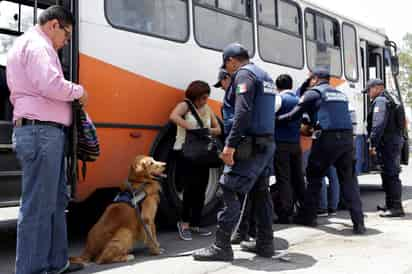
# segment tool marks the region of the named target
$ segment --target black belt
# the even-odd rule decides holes
[[[16,127],[20,127],[28,125],[45,125],[50,126],[64,130],[65,130],[68,128],[64,125],[56,122],[48,121],[32,120],[30,119],[23,118],[15,121],[14,122],[14,126]]]

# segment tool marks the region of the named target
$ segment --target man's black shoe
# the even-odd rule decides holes
[[[250,240],[249,236],[245,235],[243,235],[239,233],[236,232],[233,236],[233,238],[231,240],[231,244],[239,244],[243,241],[248,241]]]
[[[84,269],[84,265],[79,263],[77,263],[67,262],[67,263],[62,269],[49,272],[47,273],[54,274],[62,274],[74,272],[79,271],[83,269]]]
[[[256,241],[247,241],[249,242],[244,241],[240,243],[240,247],[243,251],[255,253],[260,257],[269,258],[275,255],[275,249],[273,245],[274,244],[269,244],[264,247],[256,247]]]
[[[400,209],[389,209],[385,212],[379,215],[380,217],[389,218],[400,217],[404,217],[405,215],[404,211],[401,207]]]
[[[201,261],[225,261],[230,262],[228,261],[233,261],[234,257],[232,248],[229,248],[223,249],[219,247],[214,244],[214,245],[211,246],[207,248],[204,248],[194,252],[192,256],[193,256],[194,260]]]
[[[364,224],[362,223],[358,224],[354,224],[353,229],[353,234],[358,235],[364,235],[366,232],[366,228]]]
[[[316,227],[318,225],[316,219],[309,220],[306,218],[302,217],[298,215],[293,218],[293,223],[300,225],[311,227]]]

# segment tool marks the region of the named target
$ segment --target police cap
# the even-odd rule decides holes
[[[322,79],[326,79],[330,77],[330,73],[329,70],[323,67],[316,67],[312,72],[312,76],[315,76]]]
[[[221,68],[219,71],[216,84],[214,84],[214,87],[218,88],[222,86],[221,83],[221,81],[225,79],[225,78],[230,75],[229,74],[225,69]]]
[[[249,55],[247,49],[242,45],[238,43],[231,43],[223,49],[223,63],[221,67],[222,68],[226,67],[225,66],[225,62],[231,57],[242,56],[249,58]]]
[[[363,93],[367,93],[368,92],[370,88],[380,85],[383,85],[384,87],[384,81],[380,79],[372,79],[368,81],[364,90],[363,89]]]

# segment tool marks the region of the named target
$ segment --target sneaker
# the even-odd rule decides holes
[[[317,216],[320,217],[327,217],[329,216],[328,211],[327,209],[318,209],[317,212]]]
[[[230,247],[224,249],[219,247],[214,244],[210,247],[201,249],[194,252],[192,256],[193,256],[194,260],[201,261],[223,261],[228,262],[233,261],[234,257],[232,248]]]
[[[337,214],[337,210],[335,209],[329,208],[328,211],[328,215],[331,216],[336,216]]]
[[[188,241],[192,240],[192,236],[191,232],[189,228],[183,228],[182,223],[178,221],[177,226],[179,234],[179,237],[183,240]]]
[[[205,236],[205,237],[213,235],[212,234],[212,232],[204,228],[198,227],[191,227],[189,228],[192,233],[197,234],[201,236]]]
[[[46,273],[53,274],[61,274],[74,272],[82,270],[84,267],[84,265],[79,263],[73,263],[68,261],[65,266],[58,270],[48,272]]]

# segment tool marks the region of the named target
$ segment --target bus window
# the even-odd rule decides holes
[[[306,38],[308,66],[311,71],[318,66],[328,67],[332,76],[340,77],[342,74],[341,49],[340,42],[340,30],[338,21],[327,16],[313,11],[305,11],[306,23]]]
[[[303,43],[302,38],[300,8],[294,3],[281,0],[260,0],[258,7],[258,31],[259,51],[262,59],[265,61],[292,67],[297,68],[302,68],[304,64],[303,51]]]
[[[188,26],[188,12],[187,1],[183,0],[124,0],[105,0],[105,9],[108,22],[113,26],[117,28],[139,33],[142,33],[154,36],[182,42],[186,41],[189,35]]]
[[[6,64],[6,56],[8,51],[11,47],[16,38],[23,33],[33,26],[34,19],[34,8],[32,7],[16,3],[9,1],[0,1],[0,65],[5,66]],[[38,13],[44,10],[42,9],[38,8]]]
[[[358,71],[357,44],[356,31],[354,27],[348,24],[344,23],[342,27],[343,39],[344,66],[345,72],[345,76],[348,80],[357,81],[358,79]]]
[[[384,49],[384,53],[385,73],[385,77],[386,89],[397,96],[397,90],[393,73],[391,65],[391,59],[390,61],[391,55],[391,54],[389,50],[388,49]]]
[[[194,27],[195,39],[200,46],[216,50],[221,50],[230,43],[234,42],[238,42],[242,44],[248,49],[250,54],[253,55],[254,51],[254,43],[253,26],[250,0],[245,0],[241,1],[237,0],[220,0],[214,1],[194,0]]]

